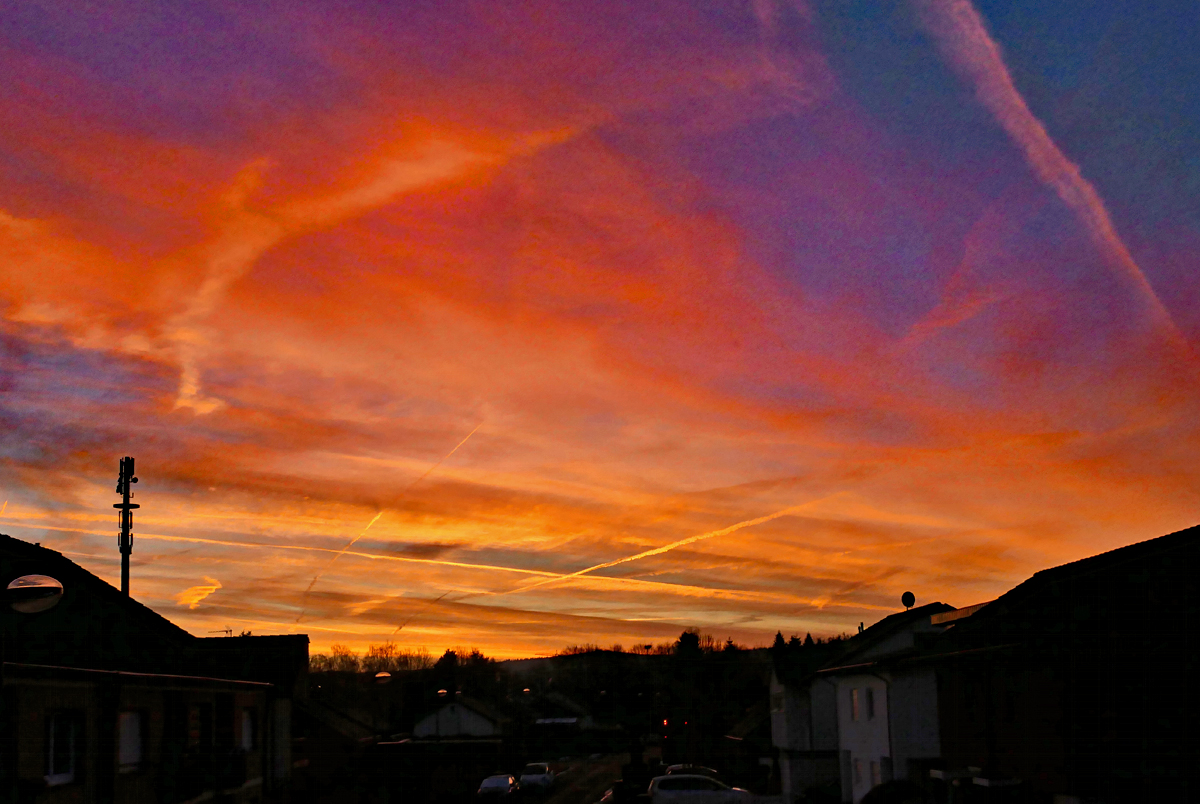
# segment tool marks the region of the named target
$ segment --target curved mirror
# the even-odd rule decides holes
[[[25,575],[14,580],[8,584],[7,590],[8,598],[13,610],[24,613],[37,613],[53,608],[61,599],[63,592],[63,586],[57,579],[43,575]]]

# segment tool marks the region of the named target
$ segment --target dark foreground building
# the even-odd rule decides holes
[[[943,794],[960,801],[1101,802],[1179,802],[1200,800],[1200,695],[1198,691],[1200,614],[1197,609],[1200,531],[1197,527],[1041,572],[945,631],[927,659],[937,666],[942,757]]]
[[[176,804],[214,800],[250,804],[283,795],[291,775],[291,703],[303,692],[308,656],[308,636],[196,638],[54,551],[0,535],[0,585],[7,597],[0,615],[0,802],[35,802],[39,804],[131,803]]]

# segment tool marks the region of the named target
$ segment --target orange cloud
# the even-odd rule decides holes
[[[200,603],[222,587],[221,583],[215,579],[205,576],[204,584],[190,587],[179,593],[175,598],[178,604],[193,610],[197,608]]]

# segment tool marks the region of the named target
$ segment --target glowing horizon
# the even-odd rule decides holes
[[[401,11],[354,3],[261,10],[203,2],[181,9],[31,3],[1,11],[0,203],[0,532],[50,546],[111,582],[120,576],[112,488],[120,455],[138,458],[133,596],[192,632],[310,633],[314,652],[393,640],[406,648],[475,647],[500,658],[550,653],[569,644],[662,643],[688,627],[755,645],[787,633],[837,634],[901,609],[901,592],[961,607],[993,598],[1038,570],[1194,525],[1200,518],[1200,394],[1200,168],[1192,34],[1157,12],[1122,22],[1118,12],[956,0],[913,0],[885,10],[820,2],[748,0],[722,7],[670,2],[650,6],[412,4]]]

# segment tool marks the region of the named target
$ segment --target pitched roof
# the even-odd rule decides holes
[[[69,584],[82,587],[93,597],[123,609],[126,616],[136,619],[141,627],[152,629],[162,637],[188,641],[196,638],[166,618],[77,564],[57,551],[5,535],[0,533],[0,561],[22,574],[44,574],[55,578],[64,584],[64,595]],[[2,577],[5,587],[14,578]]]
[[[851,638],[847,643],[843,652],[821,669],[821,673],[828,673],[850,668],[863,663],[874,662],[884,658],[895,658],[916,653],[916,646],[908,647],[889,653],[887,657],[869,657],[870,652],[887,640],[907,630],[918,628],[930,622],[933,615],[955,610],[950,606],[940,601],[893,614],[888,616]]]
[[[1184,619],[1196,606],[1196,578],[1200,568],[1200,525],[1038,572],[950,629],[938,651],[962,650],[989,644],[1039,642],[1046,644],[1061,639],[1115,639],[1117,633],[1143,632],[1149,623],[1170,614]]]
[[[215,677],[270,682],[285,690],[293,689],[307,667],[307,635],[286,635],[266,637],[198,638],[56,551],[0,534],[0,585],[5,587],[17,577],[32,574],[52,576],[64,586],[60,603],[47,611],[31,614],[0,607],[0,626],[6,635],[3,661],[84,669]]]
[[[452,705],[459,705],[470,710],[496,724],[504,722],[507,718],[488,704],[472,697],[458,694],[451,698],[441,700],[417,720],[421,720],[435,714]]]

